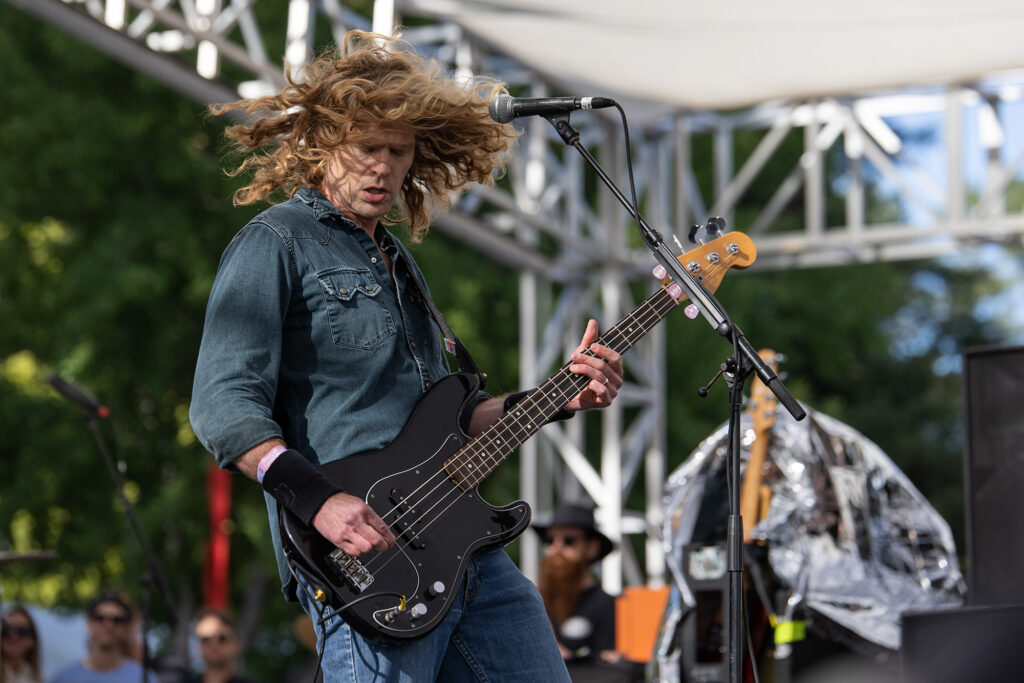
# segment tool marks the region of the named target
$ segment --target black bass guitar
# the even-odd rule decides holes
[[[282,507],[278,519],[285,553],[294,570],[308,580],[321,604],[335,608],[351,626],[364,635],[384,635],[400,639],[413,639],[428,634],[447,614],[472,555],[482,548],[510,543],[526,529],[532,513],[523,500],[498,508],[479,498],[477,485],[584,388],[590,379],[570,372],[567,364],[481,434],[470,440],[459,427],[458,416],[477,389],[475,377],[458,372],[437,383],[420,401],[396,440],[378,452],[344,458],[321,466],[324,474],[350,494],[359,496],[390,526],[397,543],[385,552],[373,550],[354,556],[342,551]],[[746,268],[756,259],[753,242],[743,233],[729,232],[678,257],[709,291],[714,291],[729,267]],[[685,299],[678,287],[655,269],[663,286],[598,339],[600,343],[623,354]]]

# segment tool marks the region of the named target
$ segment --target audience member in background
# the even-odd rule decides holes
[[[52,683],[138,683],[143,680],[141,665],[132,658],[133,652],[131,645],[135,639],[133,624],[135,616],[133,605],[129,604],[120,593],[104,592],[93,598],[87,606],[88,654],[83,660],[64,669],[55,676]],[[157,683],[157,677],[151,673],[145,679],[151,683]]]
[[[126,658],[142,663],[145,652],[142,636],[142,617],[132,597],[124,591],[118,591],[117,596],[130,613],[130,620],[123,632],[124,636],[122,646]]]
[[[541,566],[538,586],[563,656],[569,668],[570,675],[574,675],[574,664],[585,664],[596,660],[615,661],[619,658],[615,650],[615,599],[599,586],[591,570],[592,565],[606,556],[613,548],[613,542],[596,528],[593,510],[583,505],[564,503],[558,505],[548,524],[534,523],[534,528],[547,544]]]
[[[207,609],[200,613],[195,626],[194,632],[199,641],[200,652],[204,665],[203,671],[195,676],[194,683],[255,683],[253,680],[237,673],[241,647],[235,622],[225,613],[219,610]]]
[[[2,667],[0,671],[0,683],[41,683],[42,680],[39,667],[40,651],[38,636],[33,619],[27,610],[21,606],[14,606],[4,615],[0,632],[0,644]]]

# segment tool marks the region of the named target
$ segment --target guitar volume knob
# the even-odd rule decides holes
[[[417,603],[410,609],[409,614],[409,620],[414,621],[419,618],[424,616],[427,614],[428,610],[427,606],[423,603]]]
[[[434,581],[427,590],[426,594],[428,598],[435,598],[441,595],[445,592],[446,588],[445,584],[440,581]]]

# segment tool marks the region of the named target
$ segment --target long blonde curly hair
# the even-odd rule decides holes
[[[388,217],[391,223],[408,221],[411,238],[419,242],[428,231],[430,207],[448,208],[452,193],[471,181],[489,184],[503,167],[505,154],[517,134],[511,126],[494,122],[486,111],[489,100],[504,89],[503,84],[479,77],[460,84],[442,72],[437,62],[419,57],[405,41],[359,31],[350,31],[345,38],[340,56],[336,49],[319,56],[305,68],[301,83],[289,77],[288,84],[280,94],[210,106],[210,111],[218,116],[233,111],[243,111],[250,117],[243,123],[229,127],[225,133],[245,158],[229,175],[252,172],[252,180],[233,194],[236,206],[267,200],[279,189],[289,198],[300,186],[322,187],[326,163],[334,150],[352,139],[352,131],[373,126],[399,125],[411,128],[415,136],[414,160],[402,186],[399,216]]]

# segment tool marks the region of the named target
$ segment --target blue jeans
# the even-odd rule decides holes
[[[570,680],[539,594],[534,586],[520,571],[502,549],[479,552],[471,561],[453,607],[440,625],[423,638],[409,642],[382,638],[366,638],[351,629],[341,617],[331,617],[318,631],[318,648],[324,648],[323,665],[325,683],[364,683],[371,682],[416,683],[426,681],[512,683],[547,683]],[[317,622],[316,610],[305,591],[300,588],[298,594],[303,608]]]

